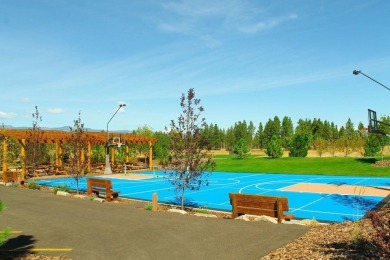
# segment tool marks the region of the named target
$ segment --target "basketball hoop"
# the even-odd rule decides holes
[[[370,109],[368,109],[368,132],[371,133],[375,133],[384,135],[388,135],[381,129],[377,126],[383,125],[386,126],[390,126],[390,125],[387,124],[381,121],[377,120],[377,117],[376,112]]]
[[[121,142],[120,137],[113,137],[112,145],[115,146],[117,146],[119,149],[123,144]]]

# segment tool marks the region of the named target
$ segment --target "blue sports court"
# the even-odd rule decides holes
[[[390,193],[390,178],[313,175],[279,174],[248,173],[214,172],[209,178],[209,186],[203,187],[197,191],[187,190],[185,196],[186,204],[193,207],[202,207],[224,211],[231,211],[228,193],[233,192],[264,195],[288,197],[290,209],[289,213],[295,215],[297,219],[315,219],[319,221],[340,222],[349,220],[354,221],[363,217],[367,212],[380,204]],[[100,178],[106,178],[112,180],[113,189],[119,191],[119,197],[146,200],[151,200],[153,193],[158,193],[159,203],[179,204],[174,192],[174,188],[164,176],[164,171],[141,172],[151,177],[143,179],[123,179],[121,173],[121,178],[115,178],[115,175],[106,175],[94,176]],[[66,186],[75,190],[76,181],[72,178],[61,178],[60,179],[40,180],[36,181],[39,185],[53,186]],[[79,182],[79,190],[87,191],[86,178],[82,178]],[[138,175],[137,173],[131,173],[126,176]]]

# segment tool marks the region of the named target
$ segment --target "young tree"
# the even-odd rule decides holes
[[[378,155],[381,150],[381,140],[380,138],[381,136],[377,134],[371,134],[371,132],[368,136],[368,137],[364,146],[364,156],[374,156]]]
[[[316,137],[318,138],[314,139],[312,143],[319,156],[322,157],[322,155],[327,148],[327,140],[326,140],[322,137]]]
[[[264,149],[265,145],[264,131],[262,123],[259,123],[259,126],[255,136],[255,140],[254,140],[256,144],[256,147],[260,149]]]
[[[137,130],[135,130],[135,134],[143,136],[152,137],[153,137],[153,130],[150,126],[146,125],[144,125],[142,126],[137,128]],[[149,145],[147,144],[137,144],[136,146],[139,153],[143,155],[144,155],[144,163],[147,163],[147,159],[149,152]]]
[[[294,130],[292,121],[290,117],[285,116],[282,120],[281,131],[282,144],[284,149],[288,149],[292,139],[293,139]]]
[[[275,135],[274,134],[271,138],[271,139],[267,146],[266,152],[269,157],[274,158],[279,158],[283,156],[282,143],[280,139]]]
[[[178,122],[172,120],[170,126],[170,147],[172,159],[171,166],[173,170],[166,170],[165,174],[172,185],[174,185],[176,194],[181,201],[181,208],[184,209],[185,193],[186,189],[191,190],[199,190],[203,185],[208,186],[208,177],[214,169],[215,163],[208,158],[204,149],[207,145],[200,132],[204,128],[206,123],[205,118],[199,118],[204,109],[200,104],[200,99],[195,99],[195,90],[192,88],[188,90],[187,97],[183,93],[181,98],[180,105],[183,113],[178,118]]]
[[[382,161],[382,165],[384,165],[384,150],[386,146],[390,143],[390,116],[383,116],[382,115],[381,120],[382,123],[378,125],[379,130],[382,134],[379,136],[380,142],[381,153]]]
[[[32,115],[33,119],[32,128],[28,132],[28,142],[26,145],[26,157],[22,158],[24,161],[25,165],[30,165],[33,174],[36,170],[37,166],[45,162],[45,157],[48,153],[48,151],[45,151],[45,145],[40,142],[42,137],[44,133],[40,126],[40,122],[42,122],[42,117],[41,117],[37,106],[35,106],[35,111]]]
[[[74,120],[74,128],[70,127],[71,134],[68,141],[70,148],[70,155],[69,162],[70,170],[69,172],[73,177],[76,181],[76,189],[77,195],[79,192],[79,182],[80,178],[84,175],[84,171],[87,163],[87,161],[83,158],[85,149],[87,148],[88,142],[85,135],[86,129],[85,131],[84,125],[81,121],[81,114],[79,111],[79,115],[78,119]]]
[[[307,156],[310,145],[310,136],[307,134],[296,134],[293,139],[290,150],[290,157],[305,157]]]
[[[244,138],[240,138],[236,143],[233,150],[234,154],[236,154],[237,158],[241,159],[245,158],[248,154],[250,150],[248,144]]]
[[[168,148],[170,142],[169,135],[160,131],[161,132],[156,132],[155,131],[154,136],[157,140],[157,141],[153,146],[153,158],[154,156],[158,160],[161,165],[165,166],[169,164],[169,152]]]

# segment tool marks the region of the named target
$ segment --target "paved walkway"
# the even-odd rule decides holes
[[[73,259],[204,259],[257,259],[303,235],[309,228],[296,225],[274,224],[262,222],[248,222],[236,220],[214,219],[191,216],[185,216],[174,213],[144,211],[141,204],[123,204],[107,203],[57,196],[49,192],[15,188],[0,186],[0,199],[5,203],[6,208],[0,216],[0,228],[9,227],[22,233],[12,235],[7,248],[18,248],[22,247],[37,250],[37,254],[56,256],[60,255]]]

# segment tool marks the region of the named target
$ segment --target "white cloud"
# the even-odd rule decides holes
[[[254,24],[241,25],[237,26],[237,29],[241,32],[250,34],[254,34],[261,31],[268,30],[287,22],[298,18],[298,15],[294,14],[290,14],[290,15],[282,17],[274,18],[269,19],[263,22],[254,23]]]
[[[64,110],[60,108],[51,108],[47,109],[48,114],[49,113],[56,114],[64,113]]]
[[[3,112],[0,111],[0,119],[11,119],[16,117],[17,116],[15,113],[9,112],[11,113]]]
[[[30,98],[24,97],[23,99],[22,97],[22,102],[25,103],[31,103],[32,100]]]

